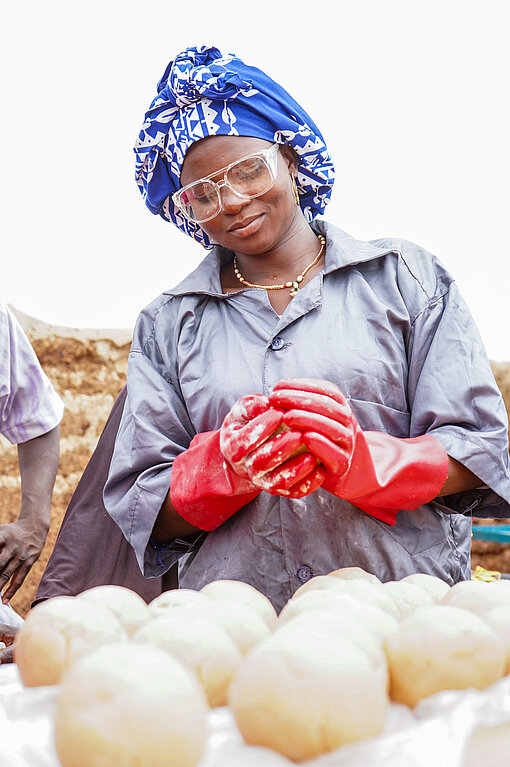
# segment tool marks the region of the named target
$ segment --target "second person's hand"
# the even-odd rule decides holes
[[[45,522],[38,519],[27,518],[18,520],[9,524],[0,525],[0,589],[3,589],[2,600],[4,604],[10,600],[21,586],[32,567],[39,557],[45,542],[48,531],[48,526]]]

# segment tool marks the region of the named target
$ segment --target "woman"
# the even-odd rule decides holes
[[[451,583],[470,577],[470,515],[510,516],[506,413],[477,331],[450,275],[435,258],[411,243],[398,240],[359,242],[326,222],[314,220],[328,202],[334,177],[332,163],[320,132],[300,106],[264,73],[212,48],[188,48],[169,64],[144,122],[137,147],[137,179],[148,208],[207,246],[217,243],[199,267],[178,286],[164,293],[143,311],[137,321],[128,369],[127,397],[104,494],[106,508],[133,547],[144,576],[156,577],[187,553],[180,564],[179,585],[196,589],[217,578],[244,579],[266,594],[279,610],[302,582],[342,566],[357,565],[389,581],[417,571],[433,573]]]

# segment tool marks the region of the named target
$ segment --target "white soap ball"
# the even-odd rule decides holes
[[[329,573],[329,575],[346,580],[355,580],[362,579],[376,584],[376,585],[381,583],[380,579],[373,574],[368,572],[361,568],[356,566],[349,567],[340,568]]]
[[[244,657],[230,689],[230,705],[241,733],[248,744],[263,746],[273,749],[295,761],[309,759],[334,750],[345,744],[380,734],[383,728],[388,707],[386,667],[372,661],[368,653],[347,639],[318,629],[309,628],[304,632],[300,626],[291,622],[256,647]]]
[[[503,643],[506,654],[506,661],[504,675],[510,674],[510,604],[496,607],[488,611],[483,617],[485,621],[497,634]]]
[[[271,634],[271,630],[265,620],[261,617],[260,613],[244,604],[237,604],[225,599],[208,599],[203,614],[227,632],[243,655],[250,649]]]
[[[296,599],[309,592],[308,591],[338,589],[342,587],[342,580],[332,575],[320,575],[313,577],[301,585],[293,594],[292,599]]]
[[[303,636],[307,636],[310,632],[319,632],[335,636],[341,639],[347,639],[368,654],[373,666],[381,666],[387,669],[387,661],[382,642],[368,629],[353,616],[340,615],[324,608],[305,612],[293,619],[291,630],[295,634],[301,632]],[[280,632],[286,630],[290,624],[288,623],[277,628]]]
[[[169,654],[155,647],[146,647],[129,643],[122,645],[111,644],[88,654],[75,663],[64,676],[58,696],[55,723],[55,746],[62,767],[113,767],[122,765],[180,767],[194,767],[202,756],[206,738],[208,708],[203,691],[195,677]]]
[[[482,689],[495,682],[502,676],[505,664],[505,653],[502,641],[490,627],[478,616],[465,610],[450,606],[435,605],[418,611],[400,623],[399,631],[387,640],[385,646],[389,664],[391,683],[391,699],[413,707],[422,699],[443,690],[458,690],[472,687]]]
[[[279,616],[277,628],[283,625],[304,613],[320,610],[326,610],[347,620],[354,619],[370,632],[381,643],[398,629],[398,621],[386,611],[376,605],[364,604],[345,593],[326,590],[316,590],[304,594],[298,599],[291,599],[286,603]]]
[[[450,588],[441,601],[441,605],[447,605],[464,609],[474,613],[480,616],[483,616],[492,609],[501,605],[508,604],[510,599],[510,593],[501,583],[496,581],[486,582],[474,580],[465,580],[457,583]]]
[[[159,595],[150,602],[148,606],[151,613],[155,616],[166,610],[172,610],[175,608],[187,608],[191,609],[198,608],[205,605],[207,601],[203,594],[196,590],[181,588],[177,588],[166,591]]]
[[[109,642],[127,642],[128,638],[125,630],[111,610],[104,606],[73,597],[59,596],[37,604],[28,614],[25,622],[17,634],[15,646],[15,659],[22,683],[27,687],[57,684],[61,678],[63,671],[81,656]]]
[[[235,602],[231,599],[217,598],[210,598],[203,593],[191,590],[178,589],[173,592],[167,592],[168,596],[162,595],[149,604],[149,608],[154,616],[167,615],[176,616],[187,616],[189,620],[193,620],[197,617],[206,617],[225,630],[243,654],[254,645],[269,635],[271,631],[266,621],[257,610],[242,603]],[[182,597],[178,596],[181,591]]]
[[[139,629],[132,637],[133,642],[151,646],[156,646],[168,652],[196,675],[203,688],[211,707],[223,706],[227,704],[227,695],[229,686],[242,657],[240,651],[228,634],[209,617],[196,615],[192,617],[183,613],[159,616]]]
[[[421,608],[430,606],[434,604],[433,600],[425,590],[416,585],[402,581],[390,581],[383,584],[383,590],[394,600],[399,612],[399,619],[402,620],[415,612]]]
[[[270,629],[273,629],[277,621],[277,614],[275,608],[267,597],[262,593],[251,585],[241,581],[231,580],[226,579],[213,581],[202,588],[200,593],[214,600],[230,600],[238,604],[242,604],[258,612],[267,624]]]
[[[116,616],[125,629],[129,636],[152,617],[145,601],[139,594],[125,587],[118,585],[98,585],[78,594],[78,599],[84,599],[108,607]]]
[[[510,579],[502,579],[498,580],[490,581],[489,584],[491,588],[491,599],[496,597],[501,600],[502,604],[510,604]]]
[[[399,610],[390,596],[385,593],[381,584],[377,584],[363,579],[343,580],[334,576],[328,575],[326,576],[316,576],[298,588],[292,597],[293,600],[298,599],[310,591],[319,590],[333,591],[346,594],[366,604],[377,606],[384,610],[397,620],[399,619]]]
[[[439,603],[449,590],[451,586],[439,577],[424,573],[413,573],[401,579],[401,581],[410,583],[424,589],[432,599],[434,603]]]

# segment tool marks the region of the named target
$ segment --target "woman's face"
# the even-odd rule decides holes
[[[296,175],[297,165],[291,147],[281,146],[277,156],[277,175],[272,187],[261,196],[251,199],[242,199],[226,186],[221,187],[222,210],[213,218],[201,225],[211,240],[237,253],[260,254],[275,248],[285,237],[295,223],[304,217],[296,202],[292,185],[291,172]],[[236,136],[211,136],[193,143],[187,153],[181,171],[181,184],[185,186],[199,179],[210,175],[245,156],[270,147],[271,143],[257,138]],[[212,179],[220,182],[222,173]]]

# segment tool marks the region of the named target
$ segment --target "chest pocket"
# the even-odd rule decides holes
[[[397,524],[393,527],[386,525],[378,520],[374,520],[379,527],[396,543],[404,549],[411,557],[421,554],[434,547],[445,545],[449,551],[452,543],[450,539],[451,533],[449,515],[444,515],[430,504],[420,507],[412,512],[400,511],[397,515]]]
[[[362,429],[364,430],[381,431],[399,438],[408,438],[410,435],[410,423],[411,417],[409,412],[395,409],[381,403],[355,399],[351,397],[350,404]]]
[[[178,352],[179,382],[183,397],[194,428],[198,432],[219,428],[226,414],[239,397],[248,393],[263,393],[263,366],[268,334],[266,328],[248,324],[248,319],[235,321],[241,313],[221,304],[216,314],[210,317],[211,312],[204,312],[200,321],[183,328],[179,339]]]

